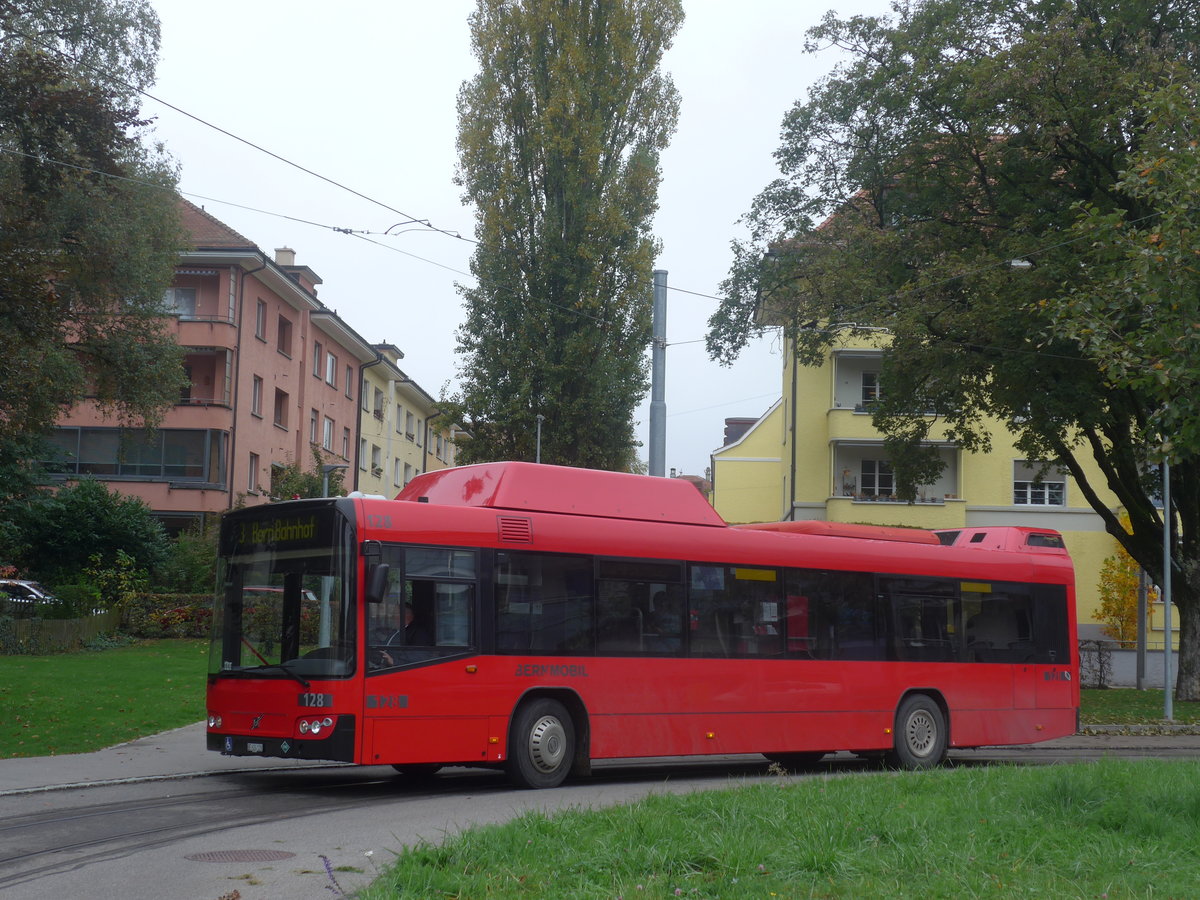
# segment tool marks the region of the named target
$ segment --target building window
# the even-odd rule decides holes
[[[360,390],[360,394],[361,408],[365,411],[369,411],[370,397],[370,389],[367,380],[364,378],[361,383]]]
[[[410,441],[415,440],[415,419],[412,412],[407,412],[405,416],[405,432],[406,436]]]
[[[402,487],[404,483],[403,478],[403,463],[399,460],[394,460],[394,469],[393,480],[394,486]]]
[[[315,444],[317,441],[318,433],[319,413],[317,409],[310,409],[309,437],[309,443]]]
[[[196,313],[196,288],[175,288],[166,289],[163,300],[163,308],[166,313],[178,316],[182,318],[194,318]]]
[[[278,322],[277,351],[290,358],[292,353],[292,322],[283,316],[280,316]]]
[[[261,340],[266,340],[266,330],[267,310],[266,303],[260,299],[256,304],[255,336]]]
[[[263,394],[264,384],[263,380],[260,376],[254,375],[252,381],[251,412],[254,416],[261,417],[263,409]]]
[[[416,469],[411,464],[405,463],[404,468],[404,483],[407,484],[416,475]]]
[[[890,462],[883,460],[877,460],[863,459],[861,466],[860,493],[867,496],[889,496],[894,494],[894,478]]]
[[[259,483],[259,476],[260,458],[258,454],[254,453],[249,453],[249,460],[247,489],[252,492],[257,492]]]
[[[323,427],[322,446],[325,450],[333,452],[335,427],[334,422],[331,418],[325,417]]]
[[[373,415],[378,420],[383,421],[384,417],[384,405],[385,395],[377,386],[374,391]]]
[[[289,394],[279,389],[275,389],[273,421],[275,425],[282,428],[288,428],[288,408]]]
[[[328,351],[327,355],[325,379],[330,386],[337,387],[338,361],[336,355]]]
[[[216,430],[186,429],[159,429],[149,436],[141,429],[127,430],[112,428],[57,428],[52,436],[54,456],[44,464],[49,473],[73,476],[90,475],[149,481],[224,483],[226,434]]]
[[[879,372],[864,371],[861,376],[861,403],[865,406],[869,406],[877,402],[881,397],[879,379]]]
[[[1038,464],[1031,464],[1022,460],[1014,463],[1013,501],[1015,505],[1066,506],[1066,473],[1060,469],[1050,468],[1043,472]]]
[[[371,450],[371,471],[373,476],[378,477],[382,476],[382,453],[381,448],[376,445],[372,445]]]
[[[343,458],[348,460],[350,457],[350,449],[351,433],[349,428],[343,428],[341,455]]]
[[[359,458],[359,466],[361,471],[367,471],[367,442],[365,438],[360,439]]]
[[[315,341],[313,355],[313,376],[320,378],[322,374],[322,366],[324,361],[322,344],[318,341]]]
[[[353,387],[354,381],[353,374],[353,370],[351,366],[347,365],[345,368],[345,390],[346,396],[352,400],[353,398]]]
[[[445,444],[444,439],[440,434],[436,438],[436,450],[435,454],[437,459],[444,460],[444,452]]]
[[[405,415],[403,408],[397,402],[395,417],[395,430],[397,434],[403,434]]]

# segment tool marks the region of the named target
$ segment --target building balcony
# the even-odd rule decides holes
[[[878,525],[915,527],[933,529],[964,527],[966,523],[966,502],[956,498],[944,498],[911,503],[894,500],[862,500],[852,497],[830,497],[826,504],[826,517],[828,521],[845,522],[865,522]]]
[[[829,409],[827,416],[827,428],[829,440],[880,440],[880,432],[873,426],[871,417],[862,413],[851,407],[837,407]]]
[[[228,349],[236,349],[238,331],[233,321],[225,317],[180,316],[177,320],[176,334],[178,343],[185,346],[201,346]]]

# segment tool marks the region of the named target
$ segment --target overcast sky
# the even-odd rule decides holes
[[[188,115],[147,99],[143,112],[156,118],[156,134],[181,167],[183,193],[269,253],[286,245],[324,280],[318,295],[368,341],[395,343],[406,355],[400,366],[435,398],[454,385],[458,365],[454,336],[463,314],[455,283],[470,283],[471,242],[418,226],[387,229],[412,218],[471,239],[475,220],[454,183],[457,91],[476,72],[466,21],[474,0],[347,0],[334,4],[312,0],[155,0],[162,23],[161,59],[153,94]],[[773,159],[783,115],[836,61],[832,54],[804,55],[804,34],[830,7],[796,0],[684,0],[686,20],[663,65],[683,97],[678,131],[662,159],[663,179],[655,231],[664,245],[657,267],[668,270],[666,466],[682,473],[704,475],[712,451],[721,445],[725,417],[763,414],[781,393],[779,343],[771,337],[752,344],[732,368],[709,361],[703,346],[707,319],[717,305],[714,297],[731,261],[729,242],[743,233],[737,223],[759,191],[778,174]],[[841,16],[887,12],[884,0],[858,0],[833,6]],[[637,414],[639,438],[647,444],[648,398]],[[347,235],[333,229],[367,230],[371,235]]]

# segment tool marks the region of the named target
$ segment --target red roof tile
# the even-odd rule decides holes
[[[258,250],[257,246],[250,240],[223,223],[203,209],[180,197],[180,208],[183,225],[191,237],[194,249],[205,248],[238,249]]]

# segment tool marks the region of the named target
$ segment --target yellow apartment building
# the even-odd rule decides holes
[[[1099,602],[1098,582],[1101,565],[1118,547],[1067,472],[1053,469],[1041,475],[1021,457],[1003,424],[996,422],[989,454],[968,453],[946,438],[932,442],[947,465],[937,483],[921,488],[914,502],[900,501],[881,435],[872,425],[871,406],[880,396],[879,376],[887,337],[848,340],[834,348],[820,367],[796,366],[793,352],[784,352],[781,398],[742,434],[712,454],[713,503],[720,516],[732,523],[790,520],[814,520],[945,529],[968,526],[1017,525],[1051,528],[1062,533],[1075,563],[1081,637],[1100,637],[1095,617]]]
[[[398,366],[403,354],[395,345],[385,343],[372,345],[377,354],[377,359],[363,367],[362,374],[357,488],[364,493],[393,497],[413,478],[422,473],[454,465],[456,432],[448,428],[437,429],[433,426],[439,415],[436,400]]]

